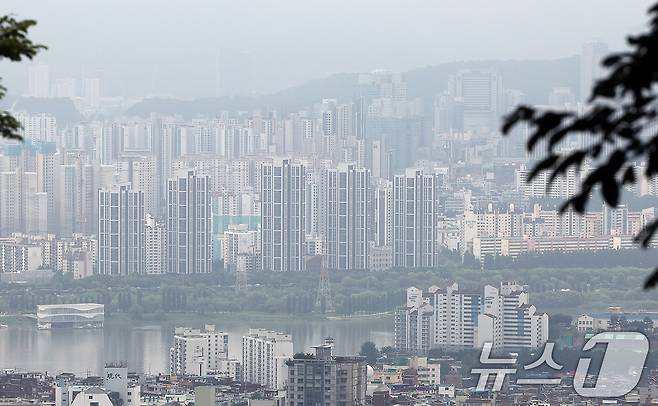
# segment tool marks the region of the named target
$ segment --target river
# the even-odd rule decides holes
[[[77,329],[37,330],[36,325],[18,324],[0,330],[0,369],[15,368],[24,371],[47,371],[51,374],[62,372],[70,372],[80,375],[100,375],[105,362],[127,361],[130,371],[155,374],[168,371],[169,349],[172,343],[174,326],[202,327],[202,323],[169,322],[143,323],[107,320],[103,329]],[[218,329],[229,333],[229,354],[231,358],[241,359],[241,337],[247,334],[250,328],[265,328],[292,334],[295,352],[310,352],[310,346],[321,343],[324,337],[332,336],[336,341],[335,353],[342,355],[357,354],[363,341],[372,341],[379,347],[393,344],[393,321],[390,317],[342,320],[284,320],[251,322],[244,320],[212,320]]]

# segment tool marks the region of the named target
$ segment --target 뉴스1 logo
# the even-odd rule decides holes
[[[589,339],[583,347],[582,351],[589,351],[599,344],[606,345],[605,354],[593,386],[586,386],[586,382],[591,366],[591,358],[583,356],[579,359],[573,380],[574,391],[583,397],[600,398],[607,398],[624,396],[634,389],[639,382],[641,375],[649,350],[649,342],[646,336],[637,332],[604,332],[596,335]],[[472,374],[479,375],[476,391],[485,391],[491,377],[494,381],[491,390],[500,391],[507,375],[516,374],[517,369],[510,367],[516,364],[516,358],[491,358],[492,343],[485,343],[480,356],[480,363],[484,365],[492,365],[492,368],[475,368],[471,370]],[[528,371],[544,365],[555,371],[560,371],[564,367],[553,360],[554,343],[546,343],[542,355],[532,363],[524,366],[524,370]],[[558,385],[562,382],[560,377],[551,377],[547,378],[522,378],[516,379],[515,383],[521,385]],[[502,367],[493,367],[493,365],[502,365]]]

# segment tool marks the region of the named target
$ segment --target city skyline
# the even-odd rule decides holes
[[[582,0],[577,2],[372,0],[348,1],[117,0],[113,2],[7,0],[8,12],[0,14],[0,58],[10,63],[0,79],[0,404],[63,406],[395,406],[477,406],[641,405],[658,403],[658,338],[658,256],[658,74],[658,2],[649,11],[649,32],[642,25],[651,1]]]

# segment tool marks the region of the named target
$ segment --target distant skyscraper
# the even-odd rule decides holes
[[[398,175],[394,176],[393,197],[393,248],[394,266],[408,268],[432,267],[436,264],[437,244],[436,222],[438,211],[439,190],[442,180],[441,176],[436,174],[426,174],[420,169],[407,169],[404,175]]]
[[[585,102],[590,96],[595,81],[603,76],[604,70],[601,63],[608,51],[608,46],[604,43],[596,41],[591,41],[583,44],[580,59],[580,99]]]
[[[136,273],[140,274],[144,272],[145,237],[144,222],[144,193],[131,190],[130,184],[116,186],[109,190],[105,189],[99,190],[98,205],[99,212],[98,235],[98,273],[105,275],[124,275]]]
[[[75,99],[77,95],[77,91],[76,80],[73,78],[59,78],[54,81],[52,92],[52,96],[58,98],[64,98]]]
[[[38,97],[42,98],[49,97],[50,91],[49,70],[48,65],[42,64],[34,64],[28,67],[28,96],[33,97]]]
[[[387,147],[384,141],[380,140],[373,140],[371,144],[370,155],[370,159],[372,174],[373,177],[377,179],[381,178],[386,179],[391,179],[391,152]]]
[[[352,104],[340,104],[337,108],[337,116],[336,120],[337,134],[339,139],[346,139],[352,137],[354,133],[354,111]]]
[[[158,181],[155,162],[154,158],[150,156],[140,156],[136,157],[128,157],[116,163],[117,170],[123,172],[127,175],[125,180],[131,183],[133,191],[142,191],[144,194],[144,209],[147,214],[155,214],[159,212],[157,205],[161,204],[157,193]]]
[[[0,172],[0,236],[8,236],[20,229],[20,184],[17,172],[14,171]]]
[[[24,229],[27,234],[45,234],[48,230],[48,197],[46,193],[39,191],[38,177],[36,172],[24,172],[22,190],[23,197]]]
[[[353,134],[356,138],[361,139],[366,138],[367,118],[367,112],[368,108],[367,104],[367,100],[365,96],[360,96],[355,100],[353,108]]]
[[[96,158],[101,165],[112,165],[118,158],[122,148],[122,134],[120,125],[114,123],[104,123],[100,132],[100,133],[96,139]]]
[[[327,264],[328,268],[345,270],[352,269],[367,269],[368,253],[368,239],[367,234],[368,226],[370,173],[367,169],[359,168],[354,164],[344,164],[339,164],[338,169],[329,169],[326,173],[326,190],[327,208],[326,213],[327,217],[326,224]]]
[[[55,169],[58,156],[56,154],[56,147],[54,143],[41,143],[36,155],[36,168],[38,187],[38,191],[46,193],[47,207],[47,213],[48,231],[52,233],[56,232],[57,223],[55,193],[56,181],[56,176]]]
[[[55,200],[58,225],[57,230],[60,236],[70,237],[74,233],[78,231],[76,227],[77,221],[76,214],[78,211],[78,184],[80,174],[75,165],[69,164],[61,164],[56,167],[56,195]]]
[[[86,78],[83,83],[84,99],[85,104],[87,108],[94,109],[98,108],[100,101],[100,79],[96,78]]]
[[[449,90],[454,102],[461,106],[463,118],[463,130],[481,133],[487,133],[497,129],[501,105],[501,101],[503,93],[502,88],[502,79],[499,75],[489,72],[463,70],[450,78],[449,86]]]
[[[373,240],[378,247],[387,246],[392,246],[393,236],[393,185],[391,181],[384,180],[380,179],[377,184],[374,193],[374,199],[373,208],[374,212],[373,219]]]
[[[576,98],[573,93],[569,87],[557,87],[553,88],[549,94],[549,105],[558,107],[563,108],[567,106],[573,106],[576,100]]]
[[[167,246],[166,239],[167,237],[166,228],[163,223],[158,223],[154,217],[148,213],[146,214],[145,231],[145,274],[161,274],[166,272],[167,264]]]
[[[270,162],[262,164],[261,181],[262,186],[261,193],[262,261],[263,270],[282,271],[300,271],[304,269],[303,255],[304,251],[306,169],[303,164],[294,163],[287,159],[277,159],[276,162]]]
[[[167,217],[168,272],[181,274],[202,273],[210,273],[212,269],[212,217],[210,187],[210,178],[206,176],[200,176],[193,170],[184,170],[177,176],[169,179],[168,184]]]
[[[216,95],[232,97],[237,96],[246,96],[252,94],[252,76],[253,64],[251,56],[248,51],[240,49],[221,49],[219,55],[217,68],[218,72],[216,90]]]

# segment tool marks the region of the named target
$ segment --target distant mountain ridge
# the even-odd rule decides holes
[[[503,87],[521,90],[525,95],[525,102],[535,104],[546,104],[549,91],[554,87],[564,86],[570,87],[575,94],[578,89],[579,67],[579,58],[575,56],[553,60],[452,62],[414,69],[405,73],[409,98],[420,98],[427,102],[431,102],[437,94],[446,88],[450,75],[462,69],[487,70],[497,72],[503,77]],[[284,113],[296,111],[306,108],[324,98],[335,98],[342,101],[347,101],[353,98],[354,87],[358,80],[358,73],[338,73],[322,79],[317,79],[267,95],[252,97],[236,97],[202,98],[191,100],[183,100],[172,98],[147,98],[130,107],[124,114],[131,116],[148,117],[152,112],[167,115],[180,115],[187,119],[199,116],[215,116],[221,111],[255,110],[261,108],[272,109]],[[55,116],[58,122],[71,125],[84,119],[70,99],[56,98],[8,97],[1,102],[2,107],[34,113],[49,113]]]
[[[555,87],[570,87],[575,95],[578,91],[579,69],[579,56],[573,56],[551,60],[535,60],[521,61],[513,60],[453,62],[414,69],[405,73],[409,98],[419,97],[426,101],[431,101],[440,92],[446,88],[450,75],[462,69],[489,70],[501,74],[504,88],[521,90],[525,95],[525,102],[535,104],[546,104],[549,91]],[[313,80],[272,94],[254,97],[234,97],[206,98],[191,100],[156,98],[145,99],[135,104],[126,111],[127,115],[146,117],[152,113],[169,114],[179,114],[186,118],[197,116],[213,116],[222,111],[252,110],[265,107],[283,112],[297,111],[318,102],[323,98],[335,98],[341,100],[350,100],[353,96],[353,90],[358,78],[358,73],[342,73],[332,75],[326,78]]]
[[[21,96],[15,97],[8,96],[0,104],[1,109],[11,109],[14,111],[24,111],[28,113],[35,114],[45,113],[50,114],[56,118],[58,123],[62,125],[74,125],[85,119],[75,106],[72,100],[67,98],[47,98],[25,97]]]

